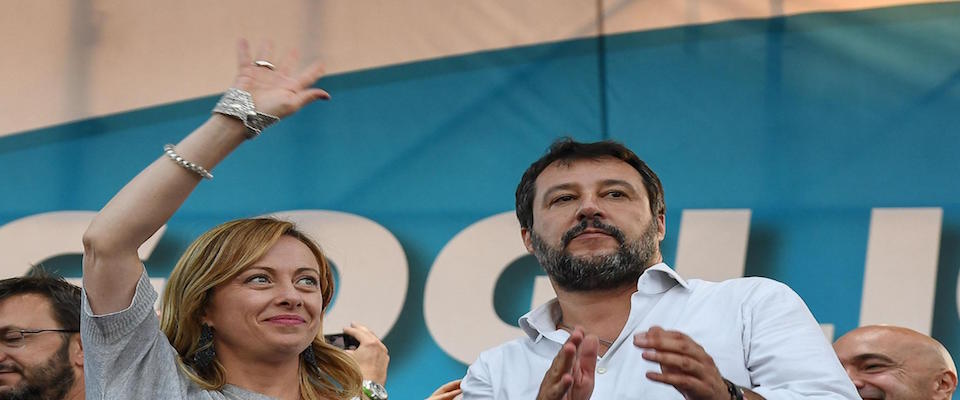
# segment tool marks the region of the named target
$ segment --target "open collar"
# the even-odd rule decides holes
[[[554,298],[524,315],[519,320],[519,327],[532,341],[537,342],[544,336],[549,336],[554,340],[562,343],[570,335],[565,331],[556,329],[562,314],[559,305],[558,300]],[[675,271],[664,263],[659,263],[646,269],[637,280],[637,291],[644,294],[656,294],[663,293],[678,285],[688,290],[690,285]]]

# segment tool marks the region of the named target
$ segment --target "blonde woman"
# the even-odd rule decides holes
[[[163,292],[161,319],[151,310],[157,294],[151,287],[136,249],[167,221],[214,166],[244,141],[259,134],[267,125],[293,113],[315,100],[330,98],[325,91],[311,87],[323,72],[317,63],[294,75],[289,75],[296,57],[274,65],[269,45],[261,48],[256,59],[251,58],[245,41],[238,46],[238,73],[233,86],[217,105],[211,118],[175,146],[165,146],[165,154],[134,178],[101,210],[84,235],[83,279],[85,294],[80,328],[85,349],[86,393],[91,399],[348,399],[364,395],[373,399],[387,398],[384,389],[388,359],[386,349],[373,333],[358,324],[344,329],[360,341],[358,349],[345,352],[323,342],[322,317],[333,296],[332,272],[318,246],[289,223],[268,218],[239,220],[225,223],[200,236],[179,260]]]

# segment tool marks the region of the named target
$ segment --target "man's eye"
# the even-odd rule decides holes
[[[565,202],[572,201],[575,197],[571,195],[563,195],[555,198],[554,199],[551,203],[551,204],[555,204]]]
[[[23,340],[23,336],[18,332],[9,332],[4,334],[2,338],[3,342],[7,344],[14,345],[19,343]]]
[[[863,371],[874,372],[879,371],[884,369],[885,366],[881,364],[868,364],[863,367]]]
[[[616,198],[626,197],[626,195],[624,192],[620,191],[611,191],[607,193],[608,198],[609,197]]]

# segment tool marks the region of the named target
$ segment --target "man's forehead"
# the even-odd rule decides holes
[[[15,326],[23,328],[51,328],[47,326],[31,326],[38,324],[49,325],[56,322],[53,312],[51,302],[46,296],[35,293],[25,293],[8,297],[0,301],[0,328],[11,326]]]
[[[538,190],[546,189],[552,186],[570,183],[582,183],[586,181],[597,182],[609,180],[621,180],[642,187],[643,179],[639,172],[632,166],[623,160],[611,157],[567,160],[563,159],[555,161],[547,166],[539,175],[536,180]]]
[[[862,328],[843,337],[834,345],[837,351],[842,357],[851,358],[866,354],[878,354],[886,356],[892,359],[902,359],[905,355],[915,352],[919,344],[913,337],[896,330]]]

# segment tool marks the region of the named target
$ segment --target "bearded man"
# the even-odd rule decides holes
[[[856,392],[816,321],[798,295],[785,285],[763,278],[736,279],[718,283],[682,278],[662,261],[659,245],[665,234],[665,206],[662,186],[656,174],[630,150],[616,142],[580,143],[565,138],[557,142],[524,173],[516,193],[516,210],[524,243],[545,270],[558,297],[523,316],[518,323],[526,336],[482,353],[462,381],[463,399],[671,399],[710,400],[780,398],[857,399]]]
[[[79,334],[80,322],[81,289],[60,279],[43,274],[35,276],[0,280],[0,400],[69,400],[84,399],[83,350]]]

